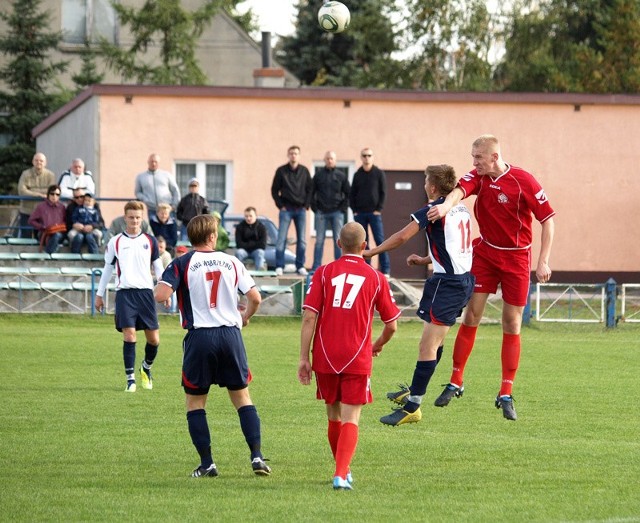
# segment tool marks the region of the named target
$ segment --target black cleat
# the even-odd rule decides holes
[[[408,384],[399,384],[400,391],[394,392],[388,392],[386,395],[389,400],[399,405],[403,405],[406,404],[408,396],[410,395],[410,390]]]
[[[438,407],[443,407],[447,406],[454,397],[459,398],[463,396],[464,390],[464,386],[458,387],[449,383],[445,387],[442,393],[438,396],[434,402],[434,405]]]
[[[257,457],[252,460],[252,468],[255,474],[261,476],[269,476],[271,473],[271,468],[267,465],[266,465],[265,461],[269,461],[262,458]]]
[[[394,426],[398,426],[402,424],[411,423],[416,423],[420,421],[422,417],[421,411],[419,407],[415,412],[410,413],[401,408],[399,408],[394,410],[391,414],[384,416],[380,418],[380,422],[386,425]]]
[[[518,418],[513,404],[515,399],[511,396],[498,396],[495,401],[495,405],[497,409],[502,409],[503,415],[506,419],[515,421]]]
[[[213,464],[206,468],[199,466],[192,472],[191,477],[195,478],[206,477],[218,477],[217,465]]]

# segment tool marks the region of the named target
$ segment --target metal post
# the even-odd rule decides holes
[[[606,298],[606,324],[607,328],[612,328],[616,327],[616,317],[615,313],[616,303],[617,286],[616,282],[613,278],[609,278],[605,284]]]

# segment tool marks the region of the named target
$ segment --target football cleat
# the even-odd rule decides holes
[[[351,485],[354,482],[353,477],[351,472],[350,469],[347,473],[346,478],[347,482]]]
[[[333,480],[333,489],[336,490],[353,490],[353,486],[346,480],[348,479],[344,479],[339,476],[335,476]]]
[[[134,380],[128,380],[127,383],[125,390],[125,392],[132,392],[130,393],[136,392],[136,384]]]
[[[445,386],[445,387],[442,393],[438,396],[434,402],[434,405],[438,407],[443,407],[447,406],[454,397],[459,398],[463,396],[464,390],[464,386],[458,387],[450,383]]]
[[[406,404],[408,396],[410,395],[410,390],[408,384],[398,384],[400,390],[396,392],[388,392],[386,395],[389,400],[397,404],[402,405]]]
[[[269,476],[271,473],[271,468],[267,465],[266,465],[265,461],[269,461],[259,457],[257,457],[252,460],[252,468],[255,474],[261,476]]]
[[[150,369],[146,369],[142,366],[140,367],[141,383],[143,388],[149,390],[153,389],[153,380]]]
[[[495,405],[497,409],[502,409],[503,415],[506,419],[515,421],[517,419],[517,415],[513,403],[515,399],[511,396],[505,396],[497,396],[495,401]]]
[[[195,478],[206,477],[218,477],[218,471],[215,462],[206,468],[199,466],[192,472],[191,477]]]
[[[416,423],[421,420],[422,416],[420,408],[419,408],[414,412],[408,412],[401,408],[399,408],[394,410],[391,414],[381,417],[380,420],[381,423],[392,426],[398,426],[402,424],[411,423]]]

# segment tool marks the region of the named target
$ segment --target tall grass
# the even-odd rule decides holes
[[[333,492],[330,481],[334,469],[326,438],[324,405],[315,399],[315,389],[297,383],[299,319],[255,318],[244,333],[254,380],[250,389],[262,420],[263,449],[274,471],[270,478],[254,477],[236,415],[224,390],[212,390],[207,409],[220,478],[195,480],[187,477],[198,461],[187,433],[183,393],[179,385],[182,332],[175,317],[161,318],[161,347],[154,369],[154,390],[125,395],[121,337],[113,328],[113,318],[45,315],[6,315],[0,317],[0,360],[2,364],[0,415],[0,521],[392,521],[640,521],[640,402],[637,387],[640,370],[640,326],[625,325],[609,331],[598,325],[536,324],[523,330],[523,354],[514,392],[519,421],[508,422],[492,404],[500,382],[500,326],[482,325],[465,377],[466,394],[443,410],[430,406],[450,374],[451,332],[444,357],[428,390],[421,423],[391,429],[377,420],[391,410],[384,393],[412,376],[422,324],[418,322],[401,323],[398,334],[375,361],[372,383],[375,402],[363,409],[359,445],[353,464],[355,491]]]

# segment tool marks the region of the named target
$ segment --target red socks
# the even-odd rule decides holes
[[[328,420],[328,439],[334,460],[335,459],[337,448],[342,426],[342,421],[336,421]]]
[[[358,436],[359,426],[352,423],[344,423],[342,425],[335,454],[336,463],[336,467],[334,476],[339,476],[345,480],[349,469],[351,461],[355,453],[358,440]]]
[[[503,339],[501,356],[502,366],[502,381],[499,396],[510,396],[512,393],[513,382],[518,368],[521,350],[521,341],[520,334],[511,334],[503,333]]]
[[[478,326],[473,327],[462,324],[459,329],[455,340],[453,352],[453,369],[450,382],[458,387],[462,386],[463,380],[464,369],[474,345],[474,344]]]

